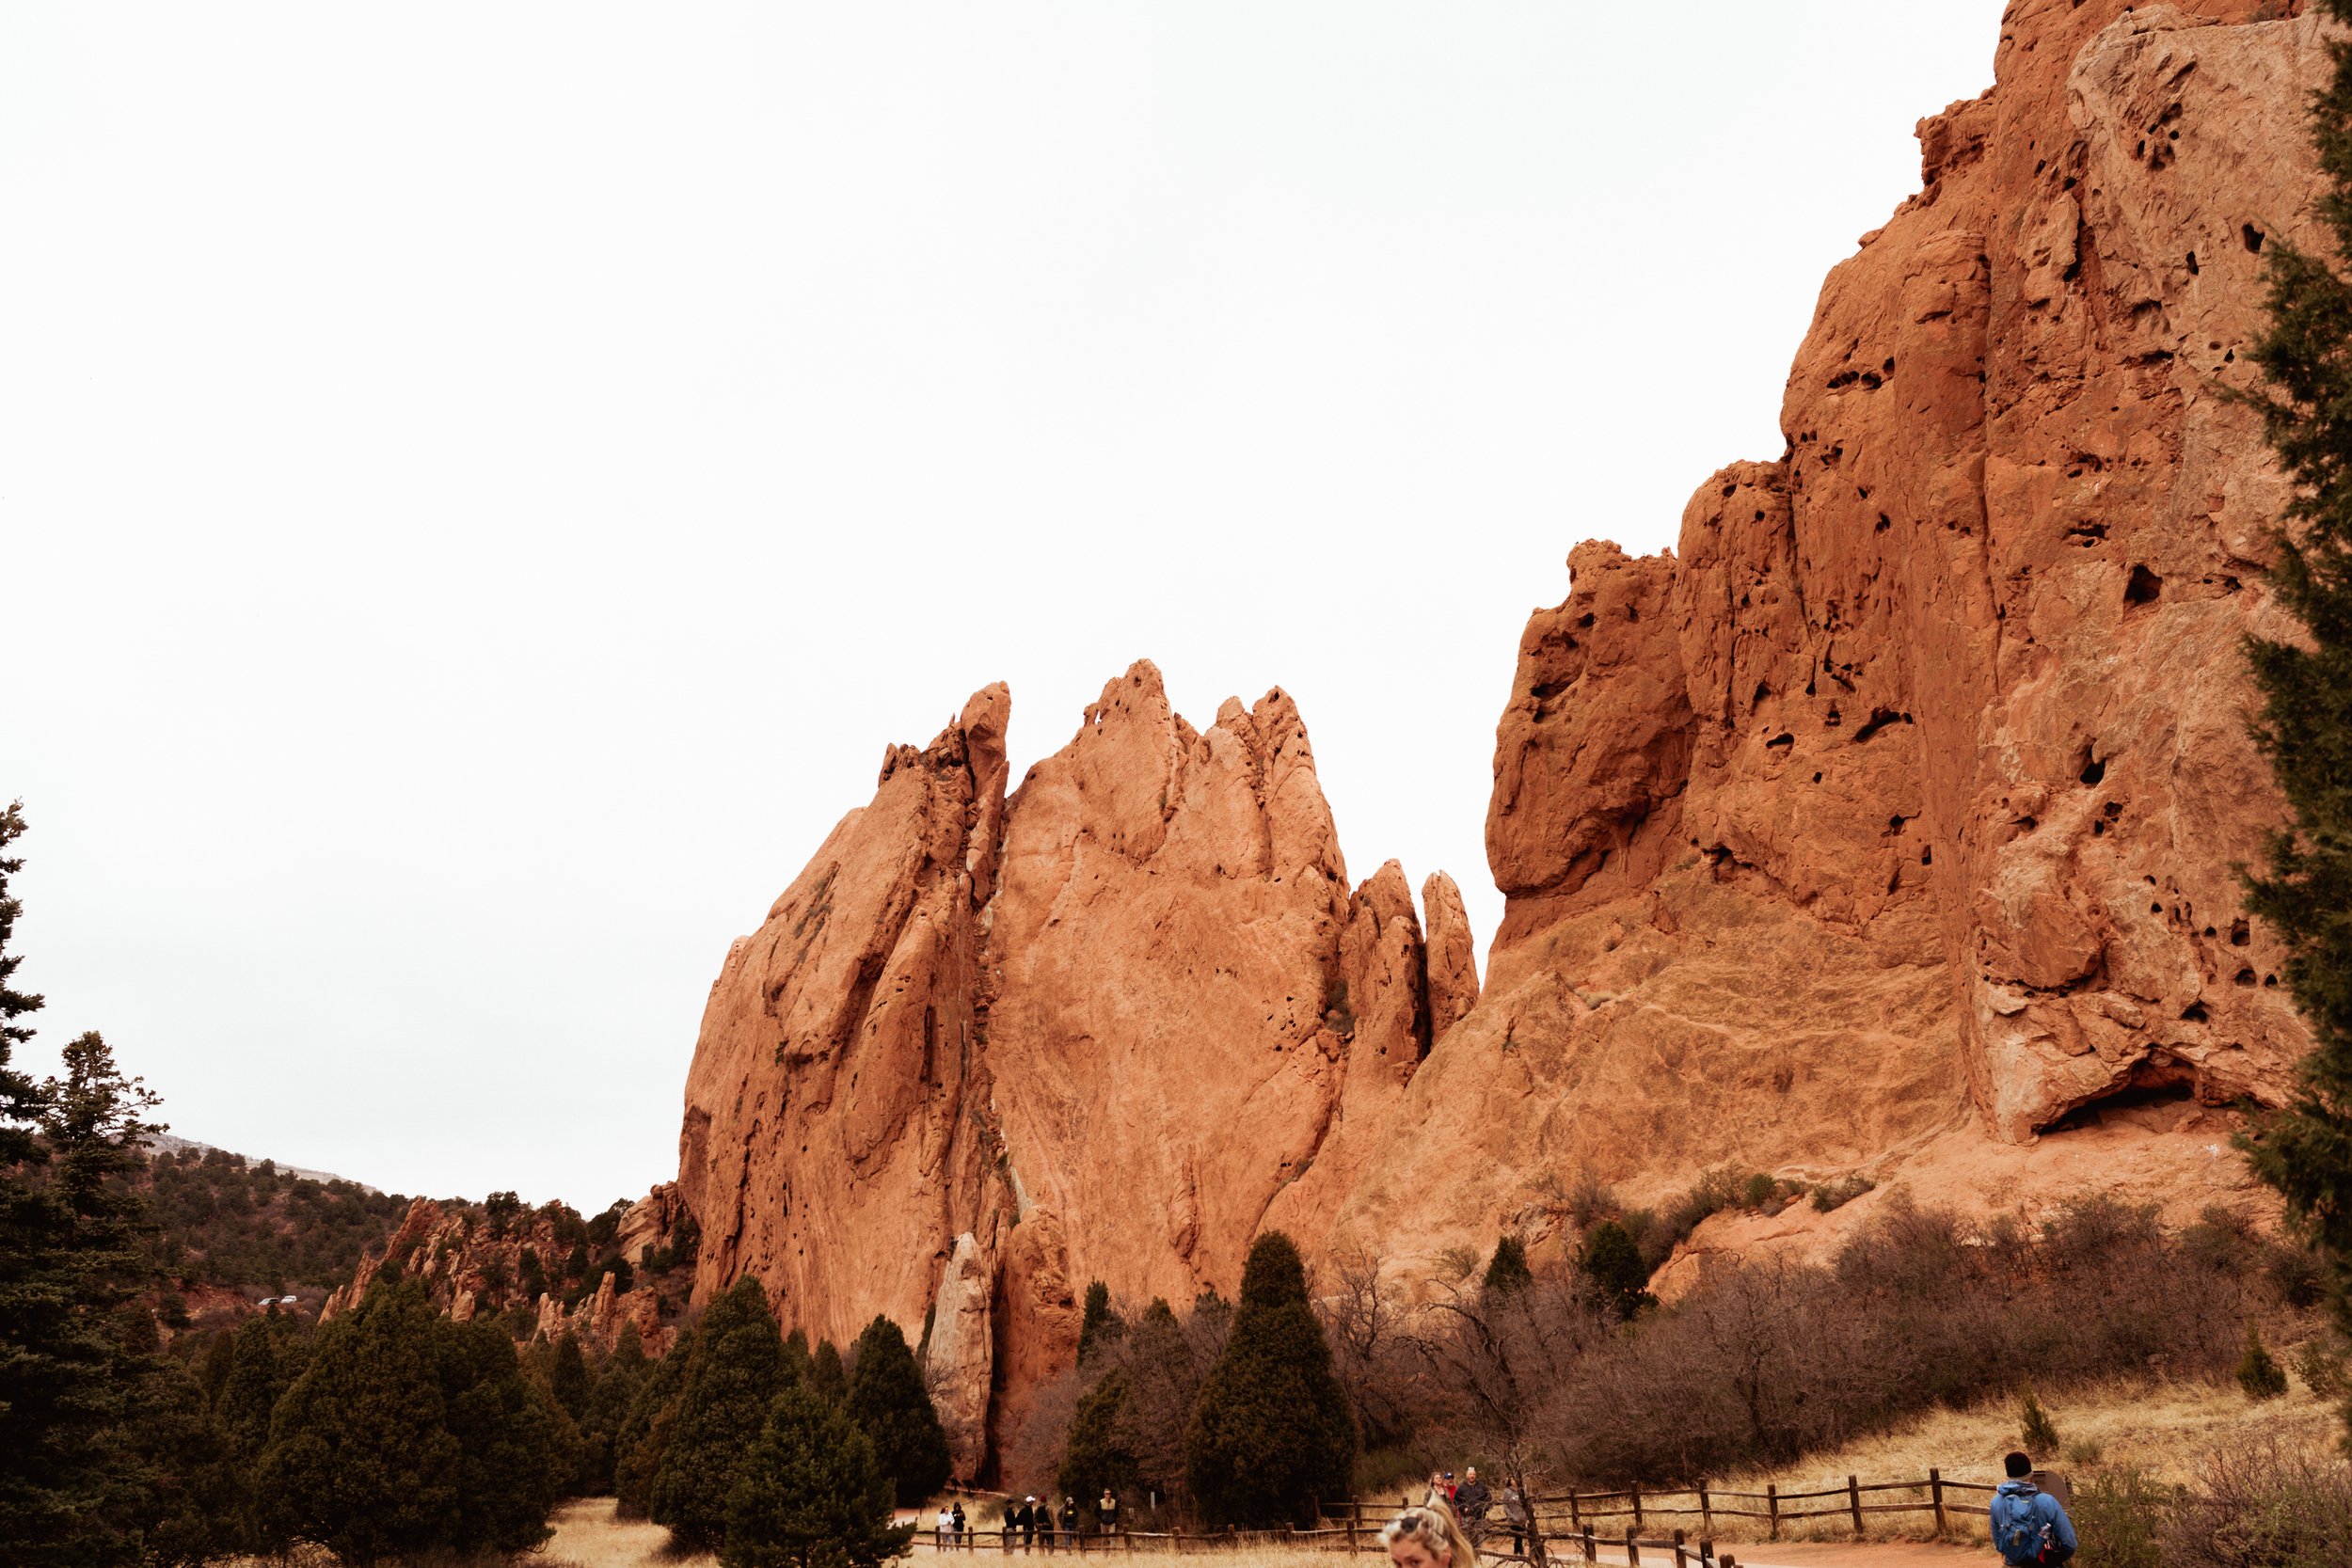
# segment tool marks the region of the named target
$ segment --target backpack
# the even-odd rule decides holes
[[[1994,1543],[2005,1562],[2017,1568],[2043,1562],[2048,1555],[2048,1526],[2034,1504],[2038,1493],[2012,1493],[2003,1496],[1996,1505],[2000,1511],[1994,1532]]]

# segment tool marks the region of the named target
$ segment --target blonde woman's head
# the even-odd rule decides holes
[[[1439,1504],[1407,1508],[1383,1529],[1381,1539],[1395,1568],[1477,1568],[1478,1555],[1451,1510]]]

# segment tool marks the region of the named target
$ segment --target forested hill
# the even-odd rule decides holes
[[[133,1177],[133,1185],[149,1200],[159,1232],[155,1239],[161,1268],[187,1287],[208,1286],[265,1294],[285,1294],[302,1288],[328,1289],[349,1278],[365,1248],[382,1245],[409,1206],[407,1196],[382,1194],[346,1180],[294,1173],[273,1163],[199,1145],[151,1148],[144,1171]]]

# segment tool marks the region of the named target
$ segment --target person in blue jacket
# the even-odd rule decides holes
[[[2077,1535],[2058,1497],[2040,1490],[2029,1478],[2033,1466],[2027,1454],[2014,1450],[2006,1456],[2004,1466],[2008,1479],[1997,1487],[1990,1506],[1992,1538],[2005,1563],[2020,1568],[2025,1565],[2065,1563],[2077,1550]]]

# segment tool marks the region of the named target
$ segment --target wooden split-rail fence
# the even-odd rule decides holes
[[[1758,1491],[1716,1488],[1705,1483],[1684,1491],[1628,1490],[1535,1497],[1521,1538],[1540,1529],[1548,1556],[1597,1564],[1600,1551],[1622,1552],[1629,1568],[1649,1561],[1683,1568],[1737,1568],[1736,1557],[1717,1550],[1718,1521],[1761,1523],[1766,1540],[1778,1541],[1784,1526],[1812,1520],[1845,1519],[1859,1539],[1871,1513],[1931,1513],[1938,1535],[1949,1529],[1949,1509],[1995,1491],[1995,1484],[1948,1479],[1931,1467],[1924,1480],[1864,1482],[1851,1474],[1842,1486],[1783,1490],[1774,1482]],[[974,1529],[945,1537],[928,1525],[917,1529],[914,1543],[936,1550],[1032,1555],[1159,1552],[1196,1554],[1277,1546],[1313,1550],[1377,1551],[1388,1508],[1358,1502],[1321,1510],[1317,1527],[1304,1529],[1201,1531],[1091,1531]],[[1515,1534],[1496,1503],[1483,1523],[1482,1559],[1497,1565],[1525,1561],[1525,1552],[1498,1549]]]

